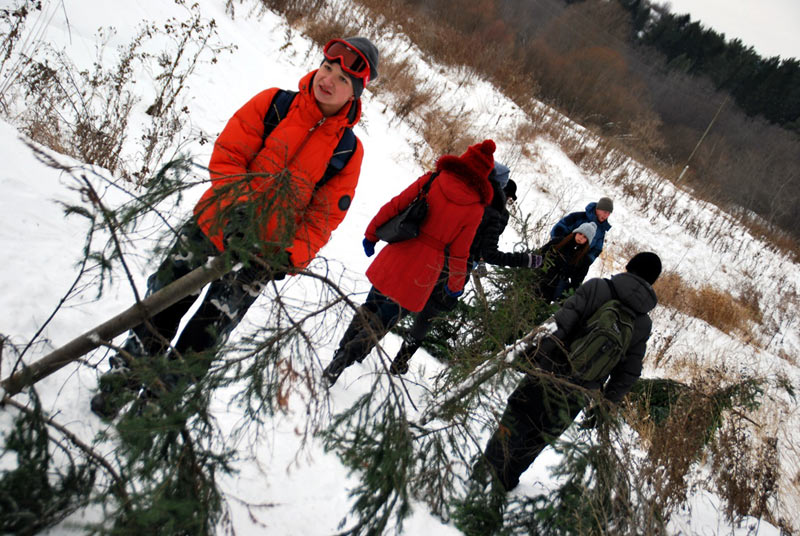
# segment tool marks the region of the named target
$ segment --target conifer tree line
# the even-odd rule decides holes
[[[698,21],[692,21],[688,14],[680,15],[669,12],[663,6],[651,4],[645,0],[620,0],[620,4],[631,13],[632,37],[635,41],[654,48],[663,53],[670,69],[680,70],[696,76],[707,76],[713,81],[715,88],[729,92],[735,99],[736,103],[750,116],[760,115],[789,130],[800,134],[800,59],[776,56],[764,59],[751,46],[747,46],[738,38],[728,38],[710,28],[706,28]]]

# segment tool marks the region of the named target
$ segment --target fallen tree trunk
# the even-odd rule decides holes
[[[230,270],[223,256],[217,256],[204,266],[200,267],[149,296],[109,320],[74,339],[46,356],[1,381],[0,386],[6,395],[13,396],[19,393],[23,388],[32,385],[105,343],[172,305],[184,297],[198,291]],[[0,391],[0,399],[5,397]]]

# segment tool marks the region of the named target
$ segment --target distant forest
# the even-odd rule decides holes
[[[758,236],[763,235],[787,249],[796,251],[800,216],[800,67],[796,59],[763,58],[737,40],[730,41],[684,16],[674,15],[647,0],[445,0],[358,0],[400,24],[418,46],[444,64],[469,66],[494,82],[504,93],[524,106],[532,97],[552,106],[664,175],[691,187],[695,193],[717,203],[736,216]]]
[[[762,58],[750,47],[746,47],[740,39],[726,40],[723,35],[704,27],[697,21],[691,21],[689,14],[678,15],[670,13],[662,6],[653,6],[646,0],[617,0],[631,15],[632,27],[631,40],[654,48],[665,56],[668,68],[694,75],[710,77],[716,89],[726,91],[734,97],[736,104],[750,116],[759,115],[790,130],[800,133],[800,61],[796,58]]]

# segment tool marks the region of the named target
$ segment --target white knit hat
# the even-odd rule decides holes
[[[587,239],[589,243],[591,243],[596,233],[597,225],[593,222],[585,222],[572,231],[575,233],[579,233],[584,235]]]

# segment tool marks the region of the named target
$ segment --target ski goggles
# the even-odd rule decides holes
[[[332,61],[339,60],[342,69],[347,73],[363,80],[365,88],[369,82],[370,74],[370,70],[369,63],[362,52],[345,41],[338,39],[333,39],[326,44],[323,50],[323,54],[328,61]]]

